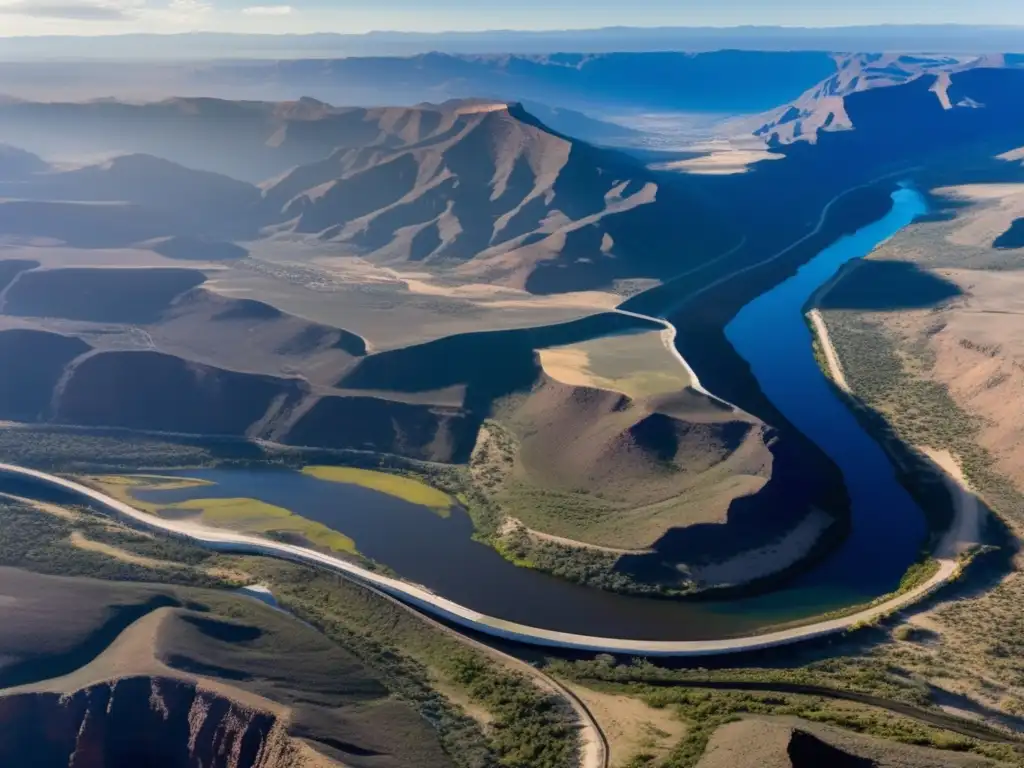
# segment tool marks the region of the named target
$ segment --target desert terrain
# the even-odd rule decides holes
[[[1020,253],[1024,242],[1024,69],[1014,53],[647,52],[418,54],[407,57],[85,62],[0,61],[0,463],[87,484],[139,512],[123,518],[26,473],[0,476],[0,762],[14,766],[103,766],[531,768],[715,768],[719,766],[1021,766],[1024,704],[1018,558],[1024,474]],[[638,659],[571,651],[537,618],[545,642],[515,642],[515,620],[497,617],[487,636],[431,619],[409,593],[451,602],[445,590],[393,563],[441,565],[470,593],[509,612],[563,594],[554,611],[583,624],[579,605],[607,606],[600,640],[702,642],[749,649],[766,632],[803,641],[730,657]],[[777,297],[820,267],[819,257],[871,235],[913,193],[925,209],[837,266],[790,308]],[[217,552],[145,519],[221,529]],[[777,315],[741,336],[734,323],[761,300],[779,300]],[[856,439],[838,448],[814,431],[830,428]],[[280,488],[307,488],[308,498],[276,498]],[[264,549],[230,549],[249,536]],[[352,568],[323,569],[327,555]]]
[[[0,137],[64,159],[70,152],[88,160],[49,162],[23,149],[7,149],[0,181],[6,188],[0,227],[0,354],[19,362],[0,411],[10,421],[259,440],[289,446],[365,452],[472,468],[466,480],[487,509],[480,533],[502,551],[555,542],[600,561],[603,572],[617,567],[608,551],[651,552],[668,533],[695,525],[717,529],[713,551],[697,543],[662,554],[685,567],[664,588],[688,591],[754,580],[798,563],[843,514],[842,506],[799,497],[784,517],[763,516],[742,535],[730,535],[730,507],[736,499],[758,495],[772,474],[772,446],[790,439],[753,416],[705,397],[661,324],[615,311],[628,295],[680,272],[679,242],[688,271],[736,252],[745,240],[727,227],[728,209],[678,173],[660,174],[629,154],[593,146],[549,128],[519,104],[473,100],[404,108],[339,108],[311,99],[279,103],[177,98],[154,103],[36,103],[18,100],[0,105]],[[757,553],[757,567],[701,571],[712,562],[741,563],[744,553]],[[57,127],[73,114],[74,132]],[[116,147],[107,128],[120,125]]]

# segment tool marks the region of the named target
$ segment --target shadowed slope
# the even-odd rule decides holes
[[[5,373],[0,379],[0,414],[3,418],[19,420],[34,421],[43,418],[50,409],[52,394],[68,364],[76,358],[90,350],[89,345],[78,339],[40,331],[26,330],[9,330],[0,332],[0,367]]]
[[[299,394],[298,383],[269,377],[241,374],[186,362],[178,358],[154,352],[107,352],[93,355],[79,362],[64,383],[54,406],[54,418],[63,423],[153,430],[185,433],[241,436],[264,417],[277,399]]]
[[[37,156],[31,153],[9,145],[0,144],[0,182],[22,180],[34,174],[46,171],[50,167],[47,163]]]
[[[666,180],[652,175],[639,162],[616,152],[596,148],[552,131],[518,105],[495,105],[457,108],[450,129],[411,146],[392,151],[353,151],[338,153],[323,162],[297,169],[265,189],[266,204],[278,209],[293,231],[344,244],[373,260],[388,263],[415,261],[456,270],[462,277],[548,293],[604,287],[620,277],[663,275],[675,268],[679,237],[685,234],[690,259],[696,263],[727,247],[730,239],[711,205],[678,179]]]
[[[204,282],[206,278],[202,272],[189,269],[104,269],[68,268],[24,272],[7,291],[3,311],[7,314],[21,316],[52,317],[99,322],[146,323],[158,320],[175,298]]]

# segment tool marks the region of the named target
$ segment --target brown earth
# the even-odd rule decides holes
[[[542,375],[528,395],[513,395],[502,402],[481,434],[470,463],[476,483],[509,515],[534,531],[619,550],[647,550],[666,536],[694,526],[718,528],[721,539],[730,538],[730,509],[736,499],[757,494],[771,475],[773,457],[768,448],[769,432],[765,426],[747,415],[722,412],[708,399],[692,391],[654,401],[634,400],[616,392],[566,385]],[[784,535],[794,523],[792,517],[761,516],[758,526],[760,541],[767,543]],[[721,548],[711,557],[718,560],[756,548],[759,540],[751,530],[737,531],[730,546]],[[789,555],[781,548],[772,554],[770,573],[803,556],[803,551]],[[740,569],[725,581],[745,582]],[[694,552],[676,561],[699,560]]]
[[[853,54],[837,55],[837,72],[790,104],[779,107],[764,115],[740,120],[732,125],[736,129],[760,123],[753,132],[770,143],[787,144],[795,141],[816,142],[821,131],[833,132],[856,129],[845,105],[846,96],[870,90],[901,85],[922,77],[935,76],[933,92],[938,103],[945,109],[953,108],[948,93],[951,74],[973,68],[1002,66],[1002,56],[948,56],[934,57],[891,54]]]
[[[183,768],[199,765],[215,768],[271,768],[328,766],[338,764],[313,752],[287,735],[286,729],[274,714],[252,709],[182,681],[158,678],[126,678],[67,693],[27,693],[0,696],[0,761],[12,768],[62,768],[67,765],[101,768],[126,768],[142,764],[156,768]]]
[[[346,650],[286,614],[253,601],[216,592],[95,582],[85,579],[49,577],[5,568],[0,613],[8,614],[0,640],[4,655],[0,675],[9,687],[0,690],[0,758],[4,765],[52,767],[74,765],[126,768],[143,764],[161,767],[272,768],[342,765],[356,768],[414,765],[451,768],[430,727],[408,706],[393,698],[375,674]],[[184,602],[204,612],[181,608]]]
[[[946,768],[995,765],[990,761],[976,757],[899,744],[856,734],[792,718],[751,718],[721,726],[713,735],[697,768],[817,768],[828,765],[837,768]]]
[[[1016,250],[997,251],[993,242],[1024,207],[1024,184],[969,185],[941,192],[958,207],[952,220],[918,223],[873,253],[872,260],[907,263],[937,283],[949,287],[945,294],[934,294],[937,300],[915,303],[912,296],[922,294],[922,280],[910,280],[913,274],[893,275],[893,293],[903,292],[908,306],[870,307],[864,316],[883,325],[902,349],[905,369],[915,377],[943,386],[957,406],[975,419],[978,442],[996,462],[994,468],[1024,492],[1024,421],[1017,406],[1024,394],[1024,337],[1019,320],[1024,313],[1024,263]]]

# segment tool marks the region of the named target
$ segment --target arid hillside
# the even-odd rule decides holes
[[[446,768],[452,765],[428,724],[409,706],[394,698],[377,673],[341,646],[284,613],[220,590],[186,590],[157,584],[137,586],[76,578],[46,576],[4,567],[6,610],[32,605],[0,635],[5,662],[0,675],[0,760],[17,768],[55,768],[74,765],[128,768],[143,764],[160,768],[311,768],[419,765]],[[102,558],[128,555],[110,546]],[[80,519],[65,511],[65,519]],[[151,565],[161,561],[136,559]]]
[[[77,158],[83,167],[56,166],[33,170],[24,157],[6,173],[0,165],[0,191],[8,198],[0,209],[0,236],[55,240],[79,247],[112,247],[175,236],[253,241],[269,236],[329,243],[332,254],[363,257],[374,263],[409,263],[454,273],[457,280],[500,284],[544,294],[611,288],[618,279],[659,279],[677,271],[681,242],[687,242],[685,260],[693,266],[736,245],[722,206],[678,177],[658,176],[627,155],[594,147],[551,130],[518,105],[476,100],[413,108],[341,109],[309,100],[280,104],[178,99],[155,104],[37,104],[22,102],[0,105],[0,138],[52,157]],[[262,183],[260,189],[228,176]]]
[[[712,736],[704,755],[697,764],[697,768],[816,768],[827,765],[837,768],[981,768],[992,765],[989,761],[973,756],[961,756],[936,750],[893,743],[880,739],[863,736],[793,718],[751,718],[721,726]]]
[[[479,98],[411,108],[342,109],[309,99],[284,103],[179,99],[150,103],[0,103],[0,139],[18,141],[45,159],[26,155],[0,179],[0,262],[0,353],[19,373],[0,393],[0,418],[55,425],[168,433],[351,451],[464,466],[490,449],[502,482],[474,482],[488,508],[484,534],[494,545],[518,524],[585,550],[654,557],[628,567],[642,580],[686,589],[740,585],[797,565],[843,517],[841,495],[799,490],[791,471],[805,451],[783,431],[703,394],[671,349],[676,333],[660,323],[614,311],[623,299],[678,275],[725,263],[749,241],[730,206],[734,193],[678,174],[656,172],[631,155],[600,148],[551,129],[519,104]],[[713,561],[727,567],[697,572]]]
[[[301,167],[265,188],[266,202],[279,212],[287,230],[349,246],[350,251],[378,263],[419,263],[434,268],[453,268],[461,277],[522,288],[536,294],[604,288],[621,278],[656,277],[669,274],[684,235],[695,259],[727,249],[732,241],[709,202],[679,181],[664,183],[634,160],[616,152],[597,149],[551,131],[518,106],[467,107],[448,131],[398,150],[349,150],[315,165]]]
[[[0,103],[0,136],[13,145],[45,156],[66,159],[140,153],[152,155],[193,168],[210,170],[254,183],[275,176],[295,166],[321,159],[337,149],[370,146],[394,146],[416,141],[441,128],[442,114],[434,111],[420,113],[403,109],[336,108],[312,99],[284,102],[232,101],[208,98],[173,98],[162,102],[138,104],[104,100],[92,102],[44,103],[17,100]]]
[[[865,127],[857,123],[865,117],[850,113],[848,103],[855,94],[916,83],[924,85],[944,110],[989,106],[970,93],[951,86],[954,82],[969,90],[980,86],[980,79],[995,77],[994,75],[962,76],[974,70],[994,70],[1019,66],[1015,59],[996,55],[978,56],[924,56],[892,54],[854,54],[838,58],[838,71],[791,103],[766,114],[764,122],[753,131],[772,145],[784,145],[799,141],[816,143],[822,133],[858,130]],[[1009,99],[1010,90],[1001,95]]]

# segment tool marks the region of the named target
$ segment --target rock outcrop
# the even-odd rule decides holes
[[[289,768],[303,764],[306,750],[288,736],[281,720],[270,712],[251,709],[224,696],[197,688],[193,683],[165,678],[136,677],[94,685],[69,694],[49,693],[22,693],[0,697],[0,764],[8,768],[252,768]]]

